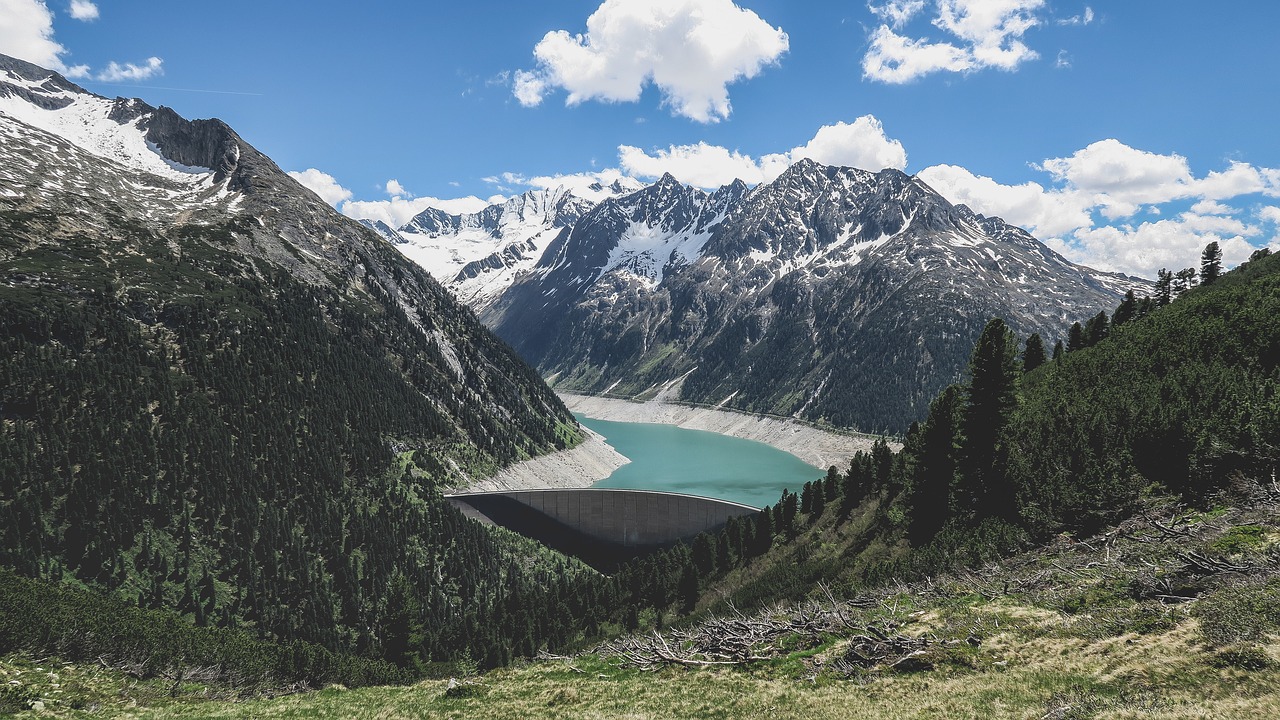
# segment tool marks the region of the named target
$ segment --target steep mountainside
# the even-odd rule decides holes
[[[539,261],[496,299],[478,308],[483,320],[560,387],[641,397],[681,380],[681,399],[799,417],[869,430],[900,431],[924,414],[929,398],[961,375],[974,340],[989,317],[1003,317],[1021,337],[1037,331],[1052,341],[1068,325],[1113,305],[1126,289],[1147,287],[1145,281],[1075,266],[1020,229],[949,203],[920,180],[889,169],[878,173],[820,165],[806,159],[772,182],[749,190],[739,182],[709,194],[683,186],[669,176],[640,191],[604,201],[558,235]]]
[[[218,120],[186,121],[169,109],[95,96],[47,70],[0,55],[0,524],[0,563],[31,575],[96,582],[145,607],[176,607],[202,623],[246,624],[271,637],[309,639],[336,648],[394,655],[395,613],[420,612],[432,631],[418,640],[426,658],[465,654],[489,663],[565,639],[566,625],[527,625],[578,587],[574,570],[465,522],[439,498],[439,486],[577,441],[576,423],[536,374],[429,276],[364,227],[339,215]]]

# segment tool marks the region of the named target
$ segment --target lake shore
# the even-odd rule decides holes
[[[708,431],[763,443],[790,454],[815,467],[824,470],[832,465],[844,469],[857,451],[869,451],[875,439],[870,436],[829,432],[799,421],[768,417],[728,410],[693,406],[662,400],[637,401],[576,394],[558,390],[558,395],[570,410],[595,419],[610,421],[666,424],[688,429]]]
[[[583,427],[586,439],[576,447],[523,461],[508,467],[489,477],[471,483],[461,492],[468,492],[560,488],[586,488],[607,477],[630,460],[616,451],[601,435]]]
[[[570,410],[590,418],[608,421],[665,424],[693,430],[702,430],[763,443],[794,456],[820,470],[834,465],[843,470],[857,452],[870,450],[875,438],[870,436],[829,432],[801,422],[720,409],[691,406],[660,399],[637,401],[583,395],[560,391],[558,395]],[[588,438],[576,447],[523,461],[470,484],[460,492],[590,487],[631,461],[609,445],[599,433],[583,428]]]

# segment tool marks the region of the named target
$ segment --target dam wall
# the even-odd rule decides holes
[[[449,495],[445,498],[473,519],[505,527],[597,565],[596,554],[609,557],[632,555],[692,538],[702,532],[718,529],[731,518],[756,514],[757,508],[712,498],[655,491],[589,488],[485,492]]]

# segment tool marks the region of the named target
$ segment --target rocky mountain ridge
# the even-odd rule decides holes
[[[49,220],[41,236],[29,236],[23,228],[9,227],[4,255],[12,259],[39,246],[57,254],[60,237],[92,237],[108,256],[117,254],[146,260],[141,238],[164,237],[175,257],[201,255],[205,248],[186,245],[196,237],[217,237],[216,252],[225,256],[227,281],[244,272],[259,278],[265,273],[253,264],[261,260],[308,284],[334,290],[353,301],[379,307],[379,312],[402,313],[410,325],[437,348],[439,369],[475,391],[458,399],[464,404],[508,417],[536,414],[553,423],[570,421],[561,403],[501,343],[479,342],[489,337],[434,279],[398,254],[372,232],[335,211],[219,120],[186,120],[167,107],[155,108],[138,99],[107,99],[88,92],[56,73],[0,54],[0,137],[4,138],[0,171],[0,207],[13,218],[35,215]],[[39,284],[47,273],[24,273],[22,283]],[[129,280],[121,270],[115,280],[127,284]]]
[[[474,308],[484,307],[513,282],[516,276],[537,264],[553,238],[564,228],[573,226],[583,215],[602,201],[636,191],[642,185],[628,179],[619,179],[608,185],[594,183],[585,188],[573,189],[563,186],[531,190],[473,213],[453,214],[434,208],[427,208],[397,229],[370,225],[405,254],[448,285],[459,298]]]
[[[921,415],[929,398],[961,375],[969,349],[987,318],[1003,317],[1022,337],[1036,331],[1052,343],[1070,324],[1114,307],[1125,290],[1149,288],[1147,281],[1076,266],[1019,228],[948,201],[922,181],[893,169],[874,173],[801,160],[772,182],[749,188],[740,181],[710,193],[683,185],[668,174],[646,188],[606,199],[561,228],[534,263],[527,255],[506,288],[479,301],[460,291],[484,321],[560,387],[576,391],[642,397],[676,386],[685,401],[815,420],[872,431],[901,431]],[[445,282],[457,291],[471,279],[457,276]]]

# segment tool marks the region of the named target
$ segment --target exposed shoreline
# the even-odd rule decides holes
[[[799,421],[760,416],[736,411],[692,406],[660,400],[637,401],[576,394],[558,390],[560,398],[570,410],[594,419],[609,421],[667,424],[683,428],[708,431],[763,443],[788,453],[813,466],[824,470],[833,465],[844,469],[857,452],[870,450],[876,438],[869,436],[829,432]]]
[[[582,443],[573,448],[529,459],[508,467],[489,477],[470,483],[462,492],[556,488],[585,488],[609,476],[616,469],[631,461],[616,451],[602,436],[584,427],[586,438]]]
[[[641,402],[558,391],[560,398],[570,410],[598,420],[672,425],[686,429],[702,430],[763,443],[790,454],[821,470],[834,465],[843,469],[857,452],[870,450],[874,441],[872,436],[828,432],[799,421],[760,416],[736,411],[690,406],[658,399]],[[577,447],[530,459],[505,468],[492,476],[470,483],[462,492],[590,487],[630,461],[605,441],[602,436],[584,427],[587,438]]]

